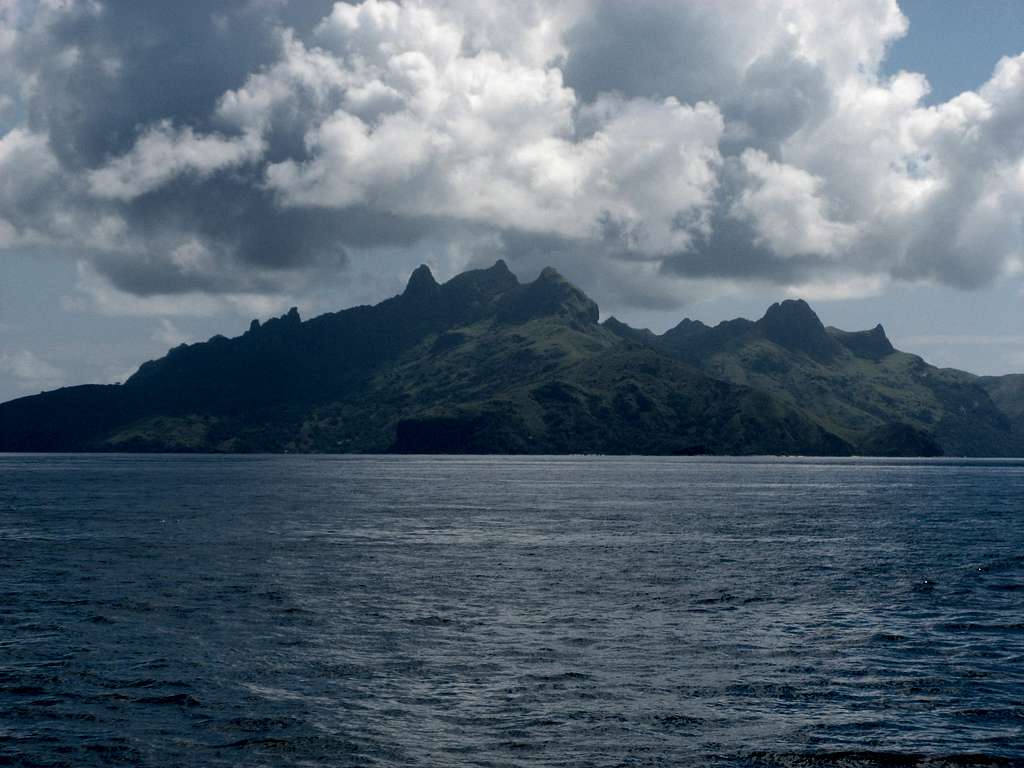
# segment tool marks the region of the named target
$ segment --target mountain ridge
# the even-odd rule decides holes
[[[980,377],[961,371],[930,366],[920,357],[894,349],[881,324],[867,330],[853,332],[824,327],[805,301],[792,300],[771,306],[761,320],[734,319],[711,326],[687,320],[647,342],[716,378],[760,389],[798,406],[826,429],[854,443],[866,453],[878,453],[880,435],[902,440],[908,445],[921,445],[921,435],[931,436],[944,454],[978,456],[1024,456],[1024,388],[1015,377]],[[894,424],[912,428],[913,433],[888,429]],[[621,335],[631,336],[632,329],[615,327]],[[918,448],[908,453],[920,455]]]
[[[687,319],[660,335],[609,318],[600,323],[598,305],[552,267],[545,268],[534,281],[522,283],[501,259],[489,268],[469,270],[439,284],[426,264],[413,271],[402,293],[372,306],[359,306],[303,320],[295,308],[280,317],[254,321],[243,335],[175,347],[162,358],[146,362],[122,385],[70,387],[0,404],[0,450],[263,451],[726,454],[1021,455],[1024,450],[1024,389],[1016,381],[990,380],[935,367],[893,348],[881,325],[854,333],[824,326],[806,301],[788,300],[771,305],[759,321],[736,319],[713,326]]]

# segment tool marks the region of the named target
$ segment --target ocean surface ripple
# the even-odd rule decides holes
[[[603,458],[0,455],[0,764],[34,766],[534,766],[1024,766],[1024,462]]]

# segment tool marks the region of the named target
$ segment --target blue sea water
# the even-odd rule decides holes
[[[615,458],[0,455],[0,765],[277,766],[727,766],[1024,765],[1024,466],[1022,462]]]

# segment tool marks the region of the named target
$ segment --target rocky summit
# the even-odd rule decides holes
[[[769,454],[918,456],[947,455],[994,456],[1024,455],[1024,390],[1019,377],[987,377],[931,366],[918,357],[894,350],[881,325],[855,333],[825,327],[806,301],[774,303],[759,321],[739,319],[712,326],[688,319],[660,336],[611,318],[600,324],[598,305],[550,266],[531,282],[521,283],[502,260],[491,267],[465,272],[441,284],[425,265],[415,269],[404,292],[375,306],[360,306],[303,321],[296,310],[262,323],[255,319],[244,335],[176,347],[161,359],[145,363],[122,385],[69,387],[0,404],[0,451],[422,452],[445,453]]]

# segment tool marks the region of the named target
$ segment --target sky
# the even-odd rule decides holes
[[[1024,370],[1024,5],[1018,0],[762,0],[736,3],[701,0],[425,1],[229,0],[0,0],[0,401],[68,384],[120,381],[173,345],[243,332],[252,318],[266,319],[297,305],[305,318],[399,293],[413,267],[426,262],[440,280],[502,258],[526,281],[550,263],[599,302],[603,314],[662,332],[686,316],[712,323],[738,316],[758,318],[774,300],[807,298],[825,323],[853,331],[882,323],[896,346],[939,364],[990,375]]]

